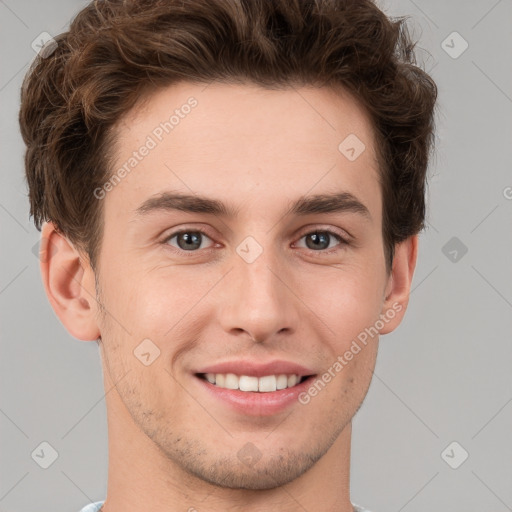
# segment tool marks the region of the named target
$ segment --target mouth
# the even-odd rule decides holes
[[[231,373],[196,373],[195,376],[205,381],[218,388],[232,390],[236,390],[248,393],[269,393],[283,391],[298,386],[307,380],[317,376],[315,375],[281,374],[275,374],[259,376],[249,375],[238,375]]]
[[[192,374],[194,379],[198,386],[198,391],[211,399],[225,411],[229,410],[247,417],[271,417],[285,412],[288,408],[300,405],[299,397],[313,384],[316,374],[281,373],[273,374],[258,368],[252,370],[259,375],[251,375],[251,368],[244,369],[249,375],[240,375],[233,373],[196,372]],[[296,367],[295,371],[303,371]]]

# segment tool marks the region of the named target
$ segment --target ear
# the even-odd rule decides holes
[[[45,289],[48,299],[61,322],[72,336],[84,341],[99,339],[100,333],[96,321],[97,306],[94,273],[87,258],[83,257],[64,236],[57,231],[53,223],[48,222],[43,225],[41,234],[40,255],[40,268]]]
[[[379,330],[380,334],[387,334],[396,329],[401,322],[405,313],[409,299],[410,289],[417,260],[418,244],[418,234],[408,238],[404,241],[395,245],[395,252],[392,267],[385,291],[381,317],[385,326]]]

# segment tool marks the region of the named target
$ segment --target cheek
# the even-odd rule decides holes
[[[230,286],[228,280],[218,283],[224,271],[217,267],[191,266],[157,267],[141,270],[126,262],[117,260],[104,274],[109,277],[102,285],[105,291],[104,301],[109,313],[130,333],[134,344],[138,339],[151,338],[162,341],[178,332],[185,325],[199,329],[202,320],[207,321],[215,316],[216,296],[229,300],[230,295],[222,292],[223,287]],[[311,323],[321,319],[327,327],[326,334],[341,343],[340,350],[363,330],[377,320],[381,311],[384,280],[380,267],[371,261],[362,261],[357,264],[344,265],[336,268],[325,265],[312,266],[306,271],[303,267],[289,269],[282,277],[293,292],[289,299],[300,309],[306,308],[313,312]]]
[[[381,289],[384,285],[382,276],[368,268],[347,268],[336,270],[331,269],[322,276],[316,275],[306,279],[301,277],[301,293],[304,301],[325,323],[331,329],[330,334],[341,342],[349,341],[367,327],[374,324],[379,317],[383,303]]]
[[[162,341],[170,336],[184,324],[188,324],[195,319],[201,308],[200,301],[215,284],[215,280],[207,276],[200,277],[198,272],[193,276],[188,273],[182,273],[179,268],[171,273],[167,272],[149,272],[139,277],[131,276],[129,287],[124,290],[118,306],[123,310],[119,312],[130,326],[132,332],[144,337],[152,337]]]

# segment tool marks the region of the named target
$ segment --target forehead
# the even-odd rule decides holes
[[[309,193],[348,191],[357,196],[380,195],[378,164],[376,158],[373,126],[365,112],[354,98],[344,90],[308,87],[267,90],[254,85],[212,84],[194,84],[183,82],[160,90],[147,97],[116,125],[115,166],[113,172],[124,166],[123,180],[108,194],[107,208],[131,216],[143,200],[165,191],[180,191],[219,199],[239,209],[240,205],[258,205],[264,213],[283,199],[289,201]],[[379,198],[372,197],[373,208],[380,210]]]

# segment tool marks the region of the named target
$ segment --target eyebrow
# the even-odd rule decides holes
[[[235,208],[218,200],[202,196],[177,193],[164,192],[156,196],[150,197],[134,211],[139,218],[154,211],[168,211],[175,210],[193,213],[201,213],[224,217],[236,217],[240,208]],[[301,216],[324,213],[341,213],[345,212],[356,213],[371,221],[371,215],[367,207],[352,194],[348,192],[340,192],[328,194],[320,194],[309,196],[303,196],[296,200],[289,203],[289,214]]]

